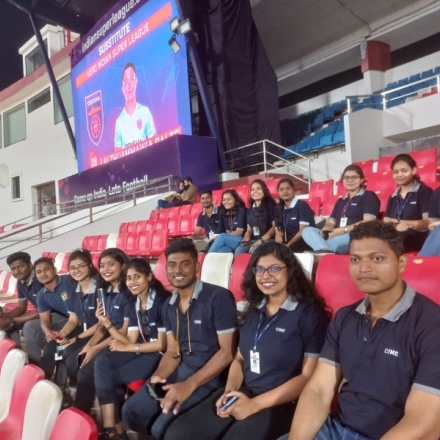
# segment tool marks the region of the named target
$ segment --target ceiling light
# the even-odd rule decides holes
[[[170,46],[174,53],[177,53],[180,49],[181,48],[177,41],[175,36],[173,35],[168,42],[169,47]]]
[[[180,23],[180,19],[176,16],[171,20],[169,24],[171,32],[176,32],[177,28],[178,28]]]
[[[187,19],[183,21],[178,25],[178,33],[182,35],[192,30],[191,26],[190,21],[191,20]]]

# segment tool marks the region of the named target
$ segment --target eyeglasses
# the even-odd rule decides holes
[[[253,269],[253,273],[258,277],[262,277],[266,271],[267,271],[270,276],[277,277],[280,273],[282,269],[286,268],[286,266],[281,267],[277,265],[273,265],[266,268],[262,266],[257,266]]]
[[[149,326],[149,320],[148,315],[142,315],[141,318],[142,322],[144,325],[143,329],[143,333],[148,336],[150,335],[151,331],[150,327]]]
[[[77,271],[85,269],[88,265],[84,263],[85,264],[81,264],[75,267],[76,266],[72,266],[68,268],[69,272],[73,272],[72,273]]]
[[[361,179],[361,177],[359,176],[344,176],[343,179],[343,181],[355,181]]]

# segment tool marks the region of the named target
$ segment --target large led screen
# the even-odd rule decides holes
[[[176,37],[182,49],[174,54],[168,43],[171,36],[169,21],[178,14],[175,0],[124,0],[102,18],[92,30],[80,42],[72,52],[72,81],[78,166],[80,172],[120,158],[150,146],[176,134],[191,134],[191,118],[186,45],[183,36]]]

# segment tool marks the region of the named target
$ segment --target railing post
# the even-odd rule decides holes
[[[387,105],[386,94],[383,94],[383,109],[386,109],[387,107]]]
[[[39,227],[39,243],[42,243],[43,239],[42,229],[42,225],[40,222]]]
[[[264,139],[263,142],[263,155],[264,169],[265,177],[267,177],[267,169],[266,152],[266,143]]]
[[[136,189],[133,189],[133,206],[136,206],[137,202],[136,195]]]
[[[168,191],[171,191],[171,176],[168,176]]]
[[[93,223],[93,211],[91,203],[89,205],[89,217],[90,223]]]
[[[347,113],[351,113],[351,99],[349,98],[347,98]]]

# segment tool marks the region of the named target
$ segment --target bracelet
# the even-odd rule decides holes
[[[139,343],[136,343],[135,346],[135,351],[136,355],[137,355],[141,354],[139,352]]]
[[[107,332],[113,328],[114,326],[115,325],[111,324],[107,327],[106,328]]]

